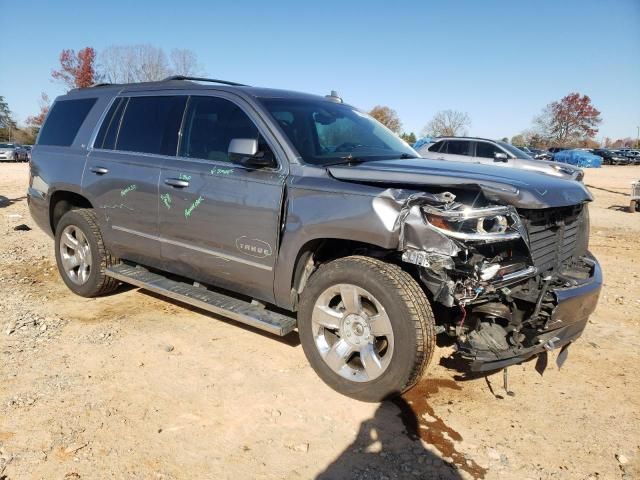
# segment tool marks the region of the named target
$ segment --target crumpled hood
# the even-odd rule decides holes
[[[594,199],[584,185],[577,181],[565,179],[535,172],[512,168],[496,167],[488,165],[418,158],[410,159],[372,161],[352,166],[332,166],[327,169],[333,177],[339,180],[394,185],[436,186],[450,188],[479,187],[488,199],[520,208],[538,209],[573,205]]]

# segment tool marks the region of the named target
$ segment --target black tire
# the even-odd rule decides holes
[[[117,288],[119,282],[105,274],[106,268],[118,262],[105,247],[95,214],[92,209],[75,209],[64,214],[56,226],[55,247],[56,261],[60,275],[68,288],[76,294],[85,297],[94,297],[106,294]],[[64,269],[61,258],[61,250],[60,246],[62,233],[69,226],[73,226],[80,230],[86,238],[91,252],[92,262],[86,282],[80,285],[72,281]]]
[[[324,264],[310,277],[308,285],[302,293],[298,313],[298,326],[301,343],[306,356],[312,367],[326,384],[340,393],[358,400],[369,402],[378,402],[397,395],[409,389],[419,381],[428,365],[435,347],[435,326],[433,312],[424,292],[410,275],[399,267],[373,258],[361,256],[350,256]],[[387,368],[380,376],[369,381],[356,382],[345,378],[330,368],[322,357],[316,345],[312,328],[312,315],[317,299],[327,288],[344,283],[351,284],[370,292],[386,310],[393,330],[393,341],[396,346]]]

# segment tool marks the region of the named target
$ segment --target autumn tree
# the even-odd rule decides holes
[[[471,122],[470,118],[467,113],[454,110],[444,110],[436,113],[426,126],[422,129],[422,135],[435,137],[444,136],[463,136],[467,135]]]
[[[388,128],[395,133],[399,134],[401,130],[402,124],[395,110],[387,106],[376,105],[369,113],[370,115]]]
[[[96,75],[95,68],[95,64],[96,54],[94,49],[89,46],[77,52],[71,49],[66,49],[61,52],[59,60],[60,62],[60,69],[51,71],[53,79],[63,83],[68,89],[79,88],[87,88],[94,84]]]
[[[27,125],[35,129],[39,129],[43,124],[50,107],[50,100],[48,95],[43,91],[39,100],[39,104],[40,112],[36,115],[28,117],[26,121]]]
[[[543,111],[534,121],[539,133],[548,139],[551,144],[562,146],[570,146],[577,145],[586,140],[594,137],[598,131],[598,126],[601,121],[600,112],[592,104],[589,96],[576,93],[571,93],[560,100],[548,104]]]

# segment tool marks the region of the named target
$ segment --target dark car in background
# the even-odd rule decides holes
[[[615,151],[608,149],[594,149],[590,151],[596,155],[600,156],[603,160],[603,165],[629,165],[629,159],[625,156]]]

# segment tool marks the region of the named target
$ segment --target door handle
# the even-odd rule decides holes
[[[184,188],[189,186],[189,182],[185,180],[173,178],[167,178],[169,179],[165,179],[165,184],[177,188]]]
[[[89,170],[92,172],[98,175],[103,175],[108,173],[109,171],[108,169],[101,167],[93,167]]]

